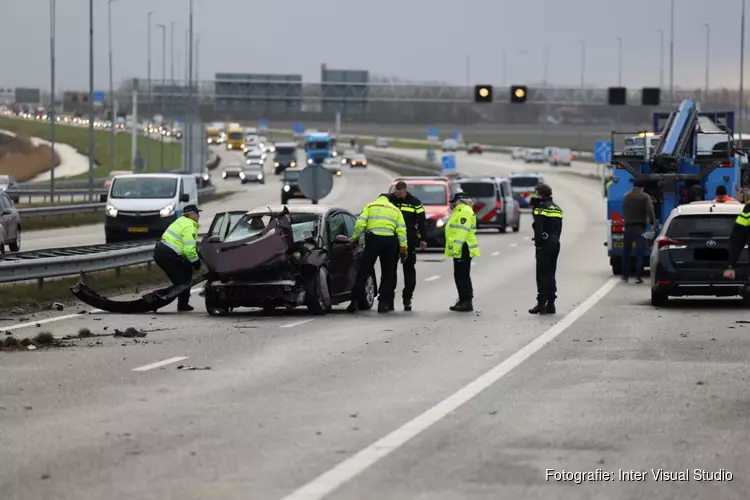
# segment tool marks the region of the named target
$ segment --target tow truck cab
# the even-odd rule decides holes
[[[657,229],[666,221],[673,209],[682,204],[698,200],[691,198],[694,185],[702,189],[700,200],[714,199],[717,186],[724,185],[730,194],[737,193],[740,185],[739,162],[733,155],[735,151],[732,138],[734,112],[715,112],[699,113],[693,100],[685,100],[674,114],[654,113],[653,131],[636,133],[612,133],[612,180],[607,193],[607,232],[605,244],[613,274],[618,275],[622,273],[622,262],[624,223],[622,208],[623,198],[633,188],[633,182],[640,179],[644,184],[644,191],[651,197],[655,212]],[[653,247],[653,241],[648,241],[649,247]]]

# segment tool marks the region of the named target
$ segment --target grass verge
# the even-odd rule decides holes
[[[127,133],[117,133],[115,139],[115,157],[114,165],[110,165],[110,131],[96,129],[94,133],[94,157],[96,166],[94,174],[95,178],[104,178],[108,176],[110,170],[131,170],[131,135]],[[175,168],[179,168],[182,151],[181,143],[163,143],[163,159],[162,154],[161,141],[139,136],[138,143],[138,150],[147,161],[147,167],[146,172],[159,172],[163,162],[165,168],[170,170],[172,163],[172,158],[175,157]],[[85,127],[57,124],[55,128],[55,138],[56,142],[69,145],[87,157],[89,153],[89,130]],[[8,130],[18,134],[50,140],[50,124],[45,122],[7,118],[0,118],[0,129]],[[88,172],[71,178],[88,178]],[[47,159],[49,163],[49,149]]]
[[[27,181],[50,169],[51,148],[44,145],[35,146],[28,137],[19,134],[15,137],[11,137],[2,133],[3,150],[0,154],[0,174],[13,176],[18,182]],[[55,167],[60,164],[59,154],[55,153]]]
[[[65,214],[42,217],[26,217],[22,216],[22,226],[25,231],[34,230],[40,230],[72,227],[103,223],[105,219],[105,212],[93,212],[95,213],[73,214]],[[238,191],[227,191],[225,192],[215,193],[202,199],[201,204],[218,201],[233,195]],[[23,207],[29,207],[32,205],[26,205]]]
[[[35,283],[25,283],[0,286],[0,311],[6,312],[12,309],[19,309],[24,312],[18,316],[23,316],[45,310],[49,310],[52,303],[57,302],[69,306],[75,304],[81,305],[70,292],[70,288],[78,282],[78,276],[47,280],[40,291]],[[169,285],[169,279],[158,266],[152,265],[149,272],[148,267],[144,265],[122,268],[118,276],[115,270],[103,271],[86,275],[85,282],[100,294],[107,295],[137,293],[147,289],[156,288],[162,285]],[[3,325],[0,321],[0,331]]]

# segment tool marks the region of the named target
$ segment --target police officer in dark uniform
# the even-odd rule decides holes
[[[562,230],[563,210],[553,201],[551,188],[545,184],[539,184],[536,188],[536,196],[532,205],[534,239],[536,250],[537,305],[529,310],[529,314],[556,314],[555,304],[557,288],[556,283],[556,276],[557,261],[560,250],[560,238]]]
[[[404,287],[402,294],[403,305],[405,311],[411,311],[413,294],[416,286],[416,248],[425,249],[427,245],[426,238],[426,220],[425,211],[420,200],[408,192],[407,185],[404,181],[398,181],[395,186],[395,192],[389,195],[390,202],[400,209],[405,221],[407,232],[408,254],[403,263]],[[393,266],[394,275],[392,280],[394,284],[398,282],[397,273],[397,266]]]

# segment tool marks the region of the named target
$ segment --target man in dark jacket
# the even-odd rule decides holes
[[[622,273],[621,280],[628,282],[632,271],[637,283],[643,283],[642,276],[646,241],[643,235],[649,224],[655,225],[655,212],[652,199],[644,190],[644,183],[640,181],[634,181],[632,190],[623,197],[622,207],[624,223],[623,234]],[[635,246],[635,270],[631,269],[631,255]]]
[[[405,182],[399,181],[395,186],[395,192],[389,196],[389,200],[400,209],[404,217],[407,231],[408,253],[407,257],[403,262],[404,288],[402,295],[404,310],[411,311],[413,294],[416,286],[416,248],[424,249],[427,245],[425,238],[426,232],[426,220],[425,211],[420,200],[409,193]],[[393,282],[397,284],[397,269],[394,268]]]
[[[531,314],[556,314],[555,301],[557,297],[556,274],[557,262],[560,250],[560,238],[562,230],[563,216],[563,210],[553,201],[551,188],[545,184],[539,184],[536,188],[536,197],[533,201],[532,205],[534,240],[536,252],[537,305],[528,311]]]

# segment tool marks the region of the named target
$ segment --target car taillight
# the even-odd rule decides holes
[[[661,237],[656,240],[657,245],[660,250],[670,246],[686,246],[683,242],[666,237]]]
[[[720,164],[720,168],[731,168],[734,166],[734,162],[730,160],[730,161],[723,162]]]
[[[569,159],[572,160],[573,158],[572,152],[569,156]]]
[[[623,233],[624,229],[624,222],[621,220],[613,220],[611,223],[611,232],[614,233]]]
[[[496,207],[497,209],[501,209],[503,208],[503,204],[502,200],[497,200],[496,203]]]

